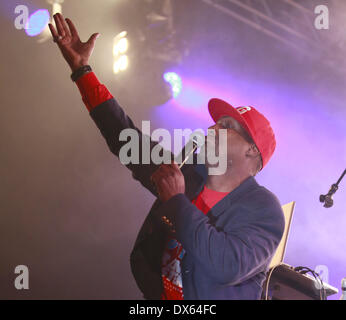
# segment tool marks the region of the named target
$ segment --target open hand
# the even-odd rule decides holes
[[[74,25],[70,19],[64,19],[60,13],[54,14],[54,18],[57,29],[50,23],[49,26],[52,36],[54,40],[58,45],[63,56],[69,65],[72,71],[76,70],[82,66],[87,65],[95,45],[96,39],[99,35],[99,33],[95,33],[91,36],[87,42],[82,42],[79,37],[78,33]]]
[[[181,171],[176,163],[170,164],[163,164],[152,174],[151,179],[155,186],[159,196],[159,199],[164,202],[168,200],[177,194],[181,193],[185,194],[185,182],[184,177]]]

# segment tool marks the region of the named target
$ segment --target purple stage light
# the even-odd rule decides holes
[[[50,15],[48,10],[44,9],[40,9],[36,11],[29,17],[29,18],[25,28],[26,34],[31,37],[33,37],[39,35],[45,28],[49,22],[50,18]]]

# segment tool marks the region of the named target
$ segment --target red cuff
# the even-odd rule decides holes
[[[82,97],[83,101],[90,113],[90,111],[94,108],[104,102],[114,97],[112,95],[105,86],[101,84],[93,72],[89,72],[78,79],[76,82]]]

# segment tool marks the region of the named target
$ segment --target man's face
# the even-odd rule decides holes
[[[227,156],[227,162],[231,162],[229,161],[232,160],[232,162],[241,161],[245,156],[245,154],[252,142],[252,140],[248,133],[243,128],[238,121],[233,118],[229,116],[223,116],[212,126],[208,129],[215,129],[215,138],[213,137],[212,130],[210,133],[208,130],[208,135],[206,138],[206,151],[208,154],[208,146],[215,146],[215,152],[216,156]],[[220,129],[224,129],[227,135],[227,148],[224,146],[219,146],[219,139]],[[227,153],[223,152],[227,149]]]

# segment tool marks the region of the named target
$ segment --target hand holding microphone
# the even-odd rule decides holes
[[[187,162],[198,148],[204,144],[205,138],[200,132],[196,132],[192,134],[192,138],[187,144],[184,149],[185,157],[183,161],[178,165],[178,163],[174,162],[170,164],[161,164],[159,168],[152,174],[151,179],[153,183],[158,194],[159,199],[163,202],[168,200],[177,194],[181,193],[185,194],[185,181],[183,173],[182,174],[181,169]],[[176,158],[181,157],[182,153]]]

